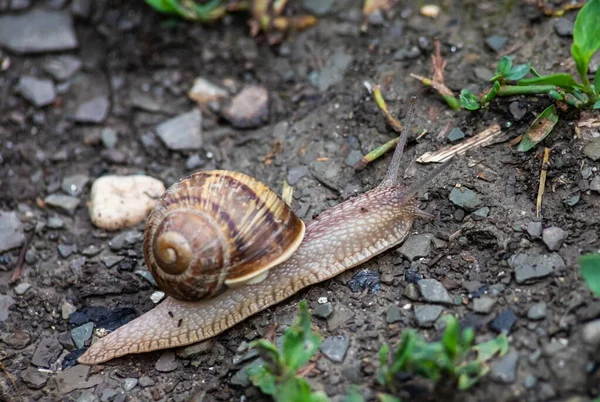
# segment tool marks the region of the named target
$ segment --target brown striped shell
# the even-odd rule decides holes
[[[183,179],[169,188],[154,207],[148,218],[144,240],[144,253],[147,265],[158,285],[166,294],[181,300],[198,300],[216,296],[227,288],[263,280],[268,270],[288,259],[301,243],[305,232],[305,225],[279,196],[264,184],[244,174],[228,171],[216,170],[196,173]]]

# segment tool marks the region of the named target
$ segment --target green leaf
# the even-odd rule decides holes
[[[313,393],[311,390],[309,385],[306,380],[298,377],[291,377],[287,380],[278,386],[277,392],[274,396],[275,400],[279,402],[327,402],[328,400],[327,396],[322,392]]]
[[[413,351],[417,341],[417,335],[414,331],[408,330],[403,332],[402,340],[394,356],[394,361],[390,370],[393,377],[399,370],[405,369],[407,363],[412,356],[413,355]]]
[[[495,338],[483,343],[477,345],[472,348],[477,352],[477,361],[483,363],[488,361],[495,355],[503,356],[508,350],[509,346],[507,337],[505,333],[502,333]]]
[[[519,80],[520,79],[524,77],[530,71],[531,67],[530,63],[528,63],[524,64],[518,65],[510,69],[509,73],[505,75],[506,80],[513,81]]]
[[[593,105],[593,109],[600,109],[600,100],[599,100]]]
[[[584,83],[589,82],[587,75],[589,63],[593,55],[600,47],[600,0],[589,0],[578,13],[574,26],[573,37],[573,42],[571,48],[572,57],[575,61],[578,71]]]
[[[599,95],[600,95],[600,68],[598,68],[595,73],[594,80],[594,89],[596,94]]]
[[[479,101],[476,95],[465,89],[463,89],[460,94],[460,100],[461,104],[465,109],[470,110],[476,110],[480,108]]]
[[[536,77],[541,77],[541,73],[540,75],[532,66],[530,69],[530,71],[532,74],[533,75]]]
[[[521,86],[544,85],[555,85],[560,87],[566,90],[572,90],[576,88],[582,88],[581,84],[577,83],[571,74],[565,73],[558,73],[544,76],[528,78],[521,79],[517,81],[517,85]]]
[[[394,396],[388,394],[378,393],[377,396],[380,402],[401,402],[401,399]]]
[[[583,103],[587,102],[587,100],[586,98],[580,90],[576,88],[573,92],[573,94],[579,101]]]
[[[174,1],[170,0],[145,0],[146,3],[158,12],[168,14],[176,14],[177,8],[173,5]]]
[[[482,98],[481,102],[482,104],[486,104],[490,102],[495,98],[499,91],[501,87],[500,81],[496,81],[490,90],[489,89]]]
[[[600,253],[589,253],[581,256],[579,259],[581,274],[585,282],[588,287],[596,297],[600,297]]]
[[[272,367],[274,371],[278,372],[282,371],[283,367],[282,357],[280,352],[277,348],[275,344],[264,339],[259,339],[248,344],[250,348],[256,348],[261,356],[265,361],[268,364]]]
[[[538,143],[548,136],[558,121],[558,116],[554,105],[550,105],[537,117],[527,130],[516,149],[521,152],[526,152],[533,148]]]
[[[294,372],[307,363],[320,346],[320,337],[312,331],[310,315],[308,309],[306,300],[302,300],[299,304],[299,311],[298,320],[296,324],[288,329],[284,335],[283,342],[283,353],[285,364]]]
[[[499,61],[497,66],[496,73],[496,74],[502,76],[506,77],[505,76],[510,73],[511,68],[512,64],[512,60],[507,56],[503,56]]]
[[[262,364],[255,365],[254,362],[252,365],[248,366],[247,371],[249,380],[251,381],[253,385],[259,388],[264,394],[271,395],[275,394],[276,388],[276,378],[274,374],[270,371],[266,365]]]
[[[389,376],[389,368],[387,363],[389,350],[389,346],[387,344],[383,344],[379,351],[379,358],[380,368],[378,374],[378,381],[381,385],[385,385],[387,383]]]
[[[443,344],[445,349],[449,355],[450,359],[454,359],[458,354],[460,334],[460,329],[458,321],[455,317],[449,315],[447,319],[446,318],[447,324],[442,339]]]

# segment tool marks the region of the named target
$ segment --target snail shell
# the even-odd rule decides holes
[[[149,269],[160,288],[168,295],[177,299],[191,301],[214,297],[229,287],[235,287],[264,280],[269,269],[287,260],[300,245],[305,233],[305,225],[282,199],[267,186],[255,179],[241,173],[219,170],[196,173],[183,179],[169,188],[156,204],[148,217],[144,240],[144,254]]]

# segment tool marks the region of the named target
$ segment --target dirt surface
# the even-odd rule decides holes
[[[314,317],[315,326],[344,357],[340,363],[320,353],[307,377],[312,385],[339,402],[353,384],[359,384],[363,395],[370,398],[383,389],[377,384],[378,350],[383,342],[397,343],[403,328],[416,328],[430,340],[439,335],[439,324],[418,324],[413,307],[437,305],[421,296],[410,300],[410,288],[423,277],[439,280],[455,303],[436,304],[475,328],[478,342],[487,340],[503,329],[509,332],[511,350],[476,387],[466,392],[432,390],[428,383],[409,381],[402,391],[403,400],[526,401],[587,401],[600,393],[597,345],[582,342],[583,326],[600,317],[600,300],[593,299],[579,277],[576,262],[581,253],[600,249],[600,194],[588,189],[599,165],[581,151],[599,133],[590,128],[575,136],[575,123],[585,117],[576,112],[563,113],[553,133],[534,151],[524,154],[509,149],[506,140],[522,134],[538,113],[551,103],[547,96],[503,98],[481,112],[452,111],[437,97],[408,74],[429,75],[433,39],[440,39],[447,65],[446,83],[455,93],[466,87],[478,93],[503,53],[515,56],[515,62],[530,61],[542,73],[576,70],[569,58],[570,36],[560,36],[556,18],[542,17],[535,8],[522,2],[446,2],[437,20],[420,16],[418,6],[404,1],[361,34],[361,3],[335,0],[315,28],[293,35],[276,47],[249,36],[245,14],[208,26],[181,22],[171,26],[141,2],[95,2],[88,11],[84,1],[39,2],[42,9],[62,11],[73,23],[78,47],[55,52],[19,53],[3,45],[0,57],[0,211],[16,213],[23,226],[14,225],[22,240],[0,255],[0,395],[2,400],[84,401],[165,400],[266,400],[242,375],[248,341],[267,335],[278,322],[277,336],[294,320],[298,301],[307,299],[313,312],[326,297],[334,312],[328,318]],[[351,165],[364,154],[395,136],[378,112],[363,83],[379,83],[393,113],[403,118],[410,95],[419,96],[414,126],[429,133],[409,142],[403,161],[404,182],[416,184],[432,167],[411,162],[424,153],[448,146],[447,132],[458,127],[469,137],[496,123],[502,127],[502,142],[472,151],[441,175],[421,198],[423,208],[437,217],[432,222],[417,220],[411,236],[429,235],[435,241],[411,262],[404,253],[392,250],[333,279],[304,290],[284,302],[258,314],[209,341],[194,356],[162,351],[123,357],[98,366],[75,365],[74,359],[90,345],[89,334],[78,349],[70,331],[93,319],[68,316],[89,307],[107,307],[111,329],[155,306],[150,297],[157,289],[134,271],[145,270],[141,241],[144,223],[112,233],[93,226],[87,208],[91,183],[101,175],[144,173],[169,185],[193,171],[217,168],[241,171],[262,181],[281,193],[283,180],[295,181],[293,207],[305,221],[333,205],[379,184],[387,168],[389,155],[356,173]],[[236,93],[249,84],[264,86],[270,95],[268,120],[257,128],[239,129],[206,108],[202,112],[202,145],[194,151],[170,151],[156,134],[155,125],[197,107],[186,95],[196,77],[203,77]],[[35,105],[20,94],[19,81],[24,75],[52,81],[56,93],[48,105]],[[87,175],[73,214],[50,205],[47,195],[67,193],[62,180]],[[536,221],[565,230],[566,239],[553,251],[527,224]],[[552,148],[541,218],[534,218],[543,146]],[[44,66],[62,55],[72,55],[82,64],[65,78],[54,78]],[[475,207],[459,207],[448,198],[455,185],[471,188],[481,200]],[[9,284],[24,245],[27,249],[19,281]],[[26,1],[21,10],[9,10],[1,0],[2,17],[32,12]],[[525,257],[535,266],[528,282],[517,283],[518,272],[527,272]],[[492,35],[507,39],[497,52],[485,43]],[[81,105],[92,98],[91,119],[81,118]],[[109,247],[122,232],[129,236],[121,247]],[[116,145],[112,146],[107,128],[117,132]],[[474,310],[474,300],[480,298],[488,305]],[[580,199],[570,206],[563,202],[578,194]],[[299,1],[288,12],[304,12]],[[574,20],[574,13],[568,13],[561,24]]]

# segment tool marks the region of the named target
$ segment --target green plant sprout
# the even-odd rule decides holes
[[[386,386],[391,392],[396,393],[396,376],[400,373],[415,374],[431,380],[437,384],[442,383],[451,385],[461,390],[466,390],[474,385],[490,371],[486,362],[496,355],[503,356],[508,350],[508,340],[504,332],[490,341],[473,346],[475,334],[472,328],[467,328],[461,331],[458,321],[453,315],[445,316],[446,326],[441,341],[428,343],[413,330],[405,330],[402,335],[401,341],[390,360],[389,347],[386,343],[381,348],[379,353],[380,361],[380,370],[378,374],[378,380],[380,384]],[[475,352],[477,357],[473,358]]]
[[[256,348],[266,364],[250,365],[247,370],[250,381],[264,393],[272,396],[275,401],[280,402],[328,402],[327,395],[322,391],[312,392],[308,382],[297,374],[300,368],[310,360],[320,347],[321,337],[311,329],[311,320],[306,300],[302,300],[299,304],[299,310],[297,322],[286,331],[280,349],[273,343],[263,338],[250,343],[250,348]]]
[[[491,101],[497,97],[506,96],[548,94],[559,106],[566,105],[585,110],[600,109],[600,68],[596,71],[593,82],[589,80],[588,69],[591,58],[600,48],[600,0],[589,0],[578,12],[574,26],[573,41],[570,50],[581,81],[580,83],[570,73],[557,73],[546,75],[540,75],[530,63],[514,65],[511,57],[503,56],[499,61],[494,75],[490,80],[493,86],[477,96],[464,88],[460,93],[458,102],[450,90],[443,84],[442,71],[445,65],[440,56],[432,57],[434,74],[434,79],[429,79],[414,74],[410,75],[419,80],[425,85],[433,87],[443,98],[450,107],[455,110],[462,108],[472,111],[487,107]],[[542,112],[544,121],[537,120],[531,125],[529,135],[524,137],[519,150],[524,152],[532,148],[549,134],[559,118],[553,105]],[[555,121],[549,125],[548,121]]]
[[[591,290],[595,297],[600,297],[600,253],[588,253],[581,256],[579,260],[581,274],[588,288]]]

